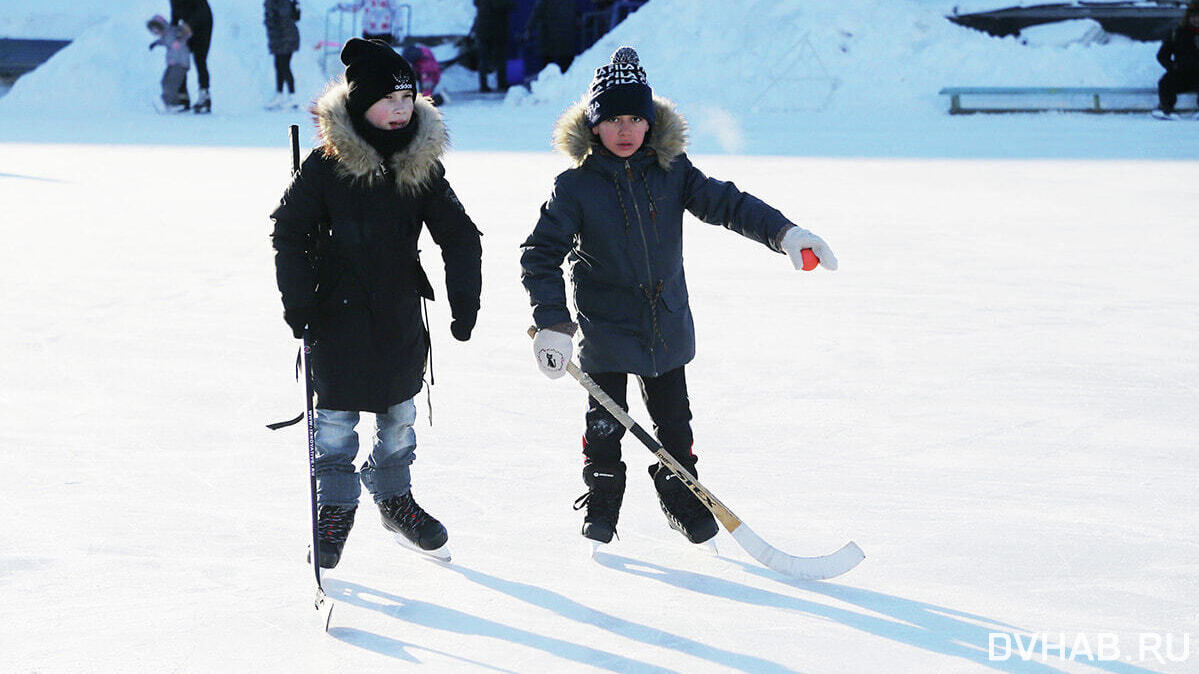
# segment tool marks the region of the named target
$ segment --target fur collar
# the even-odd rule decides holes
[[[664,170],[668,170],[674,159],[685,152],[688,140],[688,126],[684,117],[676,111],[674,103],[666,99],[654,96],[655,122],[651,130],[648,147],[655,152],[658,164]],[[586,116],[586,100],[572,106],[556,122],[553,134],[553,147],[569,157],[577,168],[595,151],[594,135],[588,126]]]
[[[372,184],[383,176],[377,169],[383,160],[379,152],[355,131],[346,106],[349,90],[344,80],[337,79],[315,103],[313,110],[318,126],[322,154],[337,161],[337,171],[339,175]],[[392,156],[390,163],[397,187],[402,194],[411,195],[424,189],[436,175],[439,160],[449,146],[448,134],[440,111],[423,96],[416,96],[414,115],[419,117],[419,126],[410,144],[404,150]]]

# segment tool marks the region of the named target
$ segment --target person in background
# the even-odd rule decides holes
[[[295,88],[294,78],[290,65],[292,54],[299,49],[300,39],[297,23],[299,19],[299,12],[297,0],[264,0],[264,22],[267,34],[268,48],[274,59],[276,96],[264,107],[269,110],[277,110],[283,108],[294,110],[299,109],[294,100]]]
[[[436,107],[448,102],[448,95],[436,91],[441,75],[441,67],[431,49],[426,45],[419,43],[414,43],[404,48],[402,55],[412,66],[418,78],[421,94],[430,98]]]
[[[1199,90],[1199,1],[1193,1],[1188,6],[1179,25],[1163,42],[1156,56],[1158,62],[1167,70],[1159,81],[1158,87],[1160,112],[1162,116],[1173,116],[1178,94],[1182,92]]]
[[[356,1],[339,3],[336,8],[343,11],[363,12],[362,23],[363,38],[378,40],[394,46],[396,42],[395,29],[396,14],[398,7],[401,3],[396,0],[354,0]]]
[[[185,22],[193,33],[186,43],[196,64],[199,90],[198,96],[192,108],[195,113],[204,114],[211,112],[210,81],[207,59],[212,37],[213,17],[207,0],[170,0],[171,14],[170,25],[175,26]],[[181,92],[186,96],[186,81],[181,87]]]
[[[161,98],[167,112],[182,112],[189,109],[189,99],[186,86],[186,80],[191,58],[186,42],[191,32],[186,22],[177,26],[169,25],[166,19],[160,15],[156,15],[147,22],[147,29],[158,38],[148,45],[151,50],[157,46],[164,46],[166,50],[166,67],[161,81],[162,89]]]
[[[421,315],[422,301],[433,298],[433,289],[419,261],[418,243],[424,228],[441,250],[454,339],[469,341],[481,303],[481,235],[447,181],[441,159],[448,147],[448,135],[440,111],[416,92],[416,77],[409,63],[382,41],[350,38],[340,54],[346,70],[314,105],[321,145],[308,155],[272,215],[276,276],[282,299],[284,320],[296,338],[307,336],[315,397],[315,443],[320,567],[336,567],[354,519],[360,492],[365,487],[377,505],[384,528],[397,534],[397,542],[448,560],[446,527],[414,501],[411,470],[415,457],[415,397],[422,387],[430,337]],[[357,469],[359,413],[374,413],[375,430],[368,460]]]
[[[476,15],[471,31],[475,41],[478,54],[479,91],[485,93],[493,91],[488,82],[488,74],[493,71],[497,73],[497,87],[499,91],[506,91],[508,87],[507,74],[507,65],[510,25],[509,14],[515,7],[514,0],[474,0]]]
[[[573,354],[573,335],[580,330],[579,368],[626,411],[628,375],[636,376],[657,437],[664,449],[694,475],[698,459],[693,450],[692,417],[684,369],[697,350],[683,262],[684,210],[706,223],[725,227],[776,253],[786,253],[797,270],[802,268],[802,250],[808,247],[828,270],[837,269],[836,257],[820,237],[791,223],[782,213],[732,184],[705,176],[686,155],[687,123],[671,102],[654,96],[635,50],[623,46],[595,73],[585,98],[560,116],[553,133],[555,147],[569,157],[575,167],[558,175],[532,232],[521,246],[522,282],[529,295],[536,329],[532,352],[542,373],[551,378],[562,377]],[[620,443],[626,429],[597,400],[589,397],[583,436],[583,479],[589,491],[576,501],[576,509],[586,508],[581,535],[598,543],[609,543],[614,535],[626,483]],[[693,543],[706,542],[718,532],[714,516],[669,468],[656,461],[648,469],[668,524]],[[569,258],[577,324],[568,309],[562,263]]]
[[[566,72],[576,56],[578,20],[576,0],[536,0],[524,32],[524,40],[529,41],[534,34],[537,36],[540,56],[544,64],[556,63],[562,72]]]

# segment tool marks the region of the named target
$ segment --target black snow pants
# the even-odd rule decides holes
[[[642,396],[654,425],[654,433],[666,451],[693,473],[697,459],[692,450],[693,437],[690,423],[692,419],[683,366],[657,377],[639,377]],[[585,416],[586,424],[583,439],[583,451],[586,462],[613,463],[621,460],[621,440],[626,430],[598,401],[589,396],[588,409]],[[618,404],[627,411],[627,373],[589,373],[590,377]]]
[[[1176,104],[1179,93],[1199,90],[1199,71],[1183,71],[1173,70],[1165,73],[1159,81],[1158,88],[1160,108],[1166,112],[1172,112]]]

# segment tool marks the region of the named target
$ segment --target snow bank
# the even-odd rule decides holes
[[[1161,71],[1153,56],[1157,46],[1120,38],[1098,39],[1094,22],[1071,22],[1066,26],[1029,31],[1033,38],[997,38],[947,22],[943,7],[916,0],[778,0],[749,3],[706,3],[699,13],[690,0],[653,0],[580,56],[564,76],[553,66],[539,76],[530,93],[513,90],[506,101],[510,104],[544,104],[565,107],[584,93],[594,71],[622,44],[636,47],[656,92],[694,109],[737,109],[824,112],[846,115],[944,114],[945,103],[937,93],[944,85],[1147,86],[1157,81]]]
[[[39,0],[33,3],[26,0],[0,0],[0,38],[15,38],[71,40],[76,38],[92,26],[105,20],[112,12],[112,0]]]
[[[709,126],[727,151],[739,150],[738,132],[725,124],[728,118],[756,111],[844,118],[863,124],[907,118],[926,119],[944,116],[946,104],[938,90],[952,85],[1149,86],[1161,75],[1153,56],[1157,46],[1106,34],[1092,21],[1077,21],[1029,29],[1021,37],[996,38],[948,22],[944,5],[916,0],[761,0],[751,3],[707,3],[697,12],[693,0],[652,0],[578,58],[567,74],[550,65],[533,84],[531,93],[515,87],[506,99],[508,105],[539,104],[548,109],[564,109],[585,91],[595,68],[622,44],[636,47],[656,92],[681,103],[697,131]],[[83,31],[76,41],[38,69],[22,78],[0,102],[0,112],[42,111],[59,104],[66,89],[86,89],[89,110],[99,114],[146,110],[157,97],[163,64],[162,50],[148,52],[144,19],[165,9],[164,0],[131,0],[116,8],[101,0],[79,0],[79,15],[105,13],[107,18]],[[256,112],[273,92],[274,78],[258,1],[210,0],[216,18],[209,62],[218,114]],[[319,94],[326,80],[317,43],[325,38],[325,9],[335,2],[305,1],[301,32],[304,48],[292,59],[299,92],[303,98]],[[459,34],[467,30],[475,12],[471,0],[413,0],[414,34]],[[19,18],[60,11],[66,0],[49,0],[33,11],[17,0],[0,0],[0,14]],[[196,89],[195,69],[188,75],[192,92]],[[330,71],[341,69],[333,53]]]

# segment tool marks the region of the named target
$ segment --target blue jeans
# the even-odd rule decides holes
[[[360,418],[360,412],[319,409],[315,409],[315,425],[317,500],[319,505],[353,506],[357,504],[363,485],[377,502],[406,493],[411,489],[410,466],[415,458],[416,441],[413,426],[417,414],[413,399],[389,407],[386,414],[375,414],[375,432],[369,457],[356,474],[355,463],[359,448],[358,435],[355,428]]]

